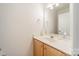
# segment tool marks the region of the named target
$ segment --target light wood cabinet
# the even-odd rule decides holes
[[[43,44],[43,43],[35,39],[33,41],[33,46],[34,56],[43,56],[43,52],[44,50],[42,49],[44,49]]]
[[[34,38],[33,39],[33,55],[36,56],[69,56],[69,55],[57,49],[46,44]]]

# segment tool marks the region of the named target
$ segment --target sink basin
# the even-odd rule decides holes
[[[49,36],[44,36],[41,38],[46,39],[53,39],[53,37]]]
[[[50,42],[55,41],[54,37],[52,36],[43,36],[42,38],[45,40],[50,41]]]

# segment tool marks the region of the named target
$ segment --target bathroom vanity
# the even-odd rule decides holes
[[[33,38],[33,46],[34,50],[33,48],[34,56],[68,56],[73,55],[72,52],[73,51],[72,44],[73,46],[72,41],[73,41],[70,36],[71,36],[72,33],[70,31],[71,26],[70,25],[70,9],[69,4],[63,4],[65,5],[61,4],[59,4],[61,5],[55,8],[55,9],[57,12],[57,16],[55,15],[58,19],[57,18],[58,23],[57,21],[55,25],[57,26],[51,26],[56,28],[53,28],[58,31],[52,31],[54,34],[55,32],[58,33],[58,34],[42,35],[41,36],[39,35],[34,35]],[[48,24],[47,25],[48,22],[44,21],[46,23],[44,24],[45,26],[43,26],[45,29],[46,31],[49,27],[47,27]],[[45,31],[46,32],[50,33],[51,32]],[[45,19],[47,19],[46,17]],[[46,26],[47,28],[45,28]]]
[[[72,55],[72,44],[70,43],[72,43],[70,39],[68,40],[69,39],[64,39],[59,35],[53,34],[53,37],[50,37],[50,35],[42,36],[33,36],[33,55],[36,56],[68,56]]]

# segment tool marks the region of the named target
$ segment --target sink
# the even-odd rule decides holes
[[[41,38],[45,40],[50,41],[50,42],[55,41],[55,40],[53,36],[42,36]]]
[[[42,38],[47,39],[51,39],[55,37],[51,36],[42,36]]]

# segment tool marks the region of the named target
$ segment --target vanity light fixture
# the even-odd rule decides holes
[[[48,4],[47,7],[49,9],[53,9],[53,5],[55,4]]]
[[[56,7],[60,6],[59,5],[58,3],[54,4],[56,3],[50,3],[52,4],[48,4],[47,7],[47,8],[52,10],[53,9]]]

